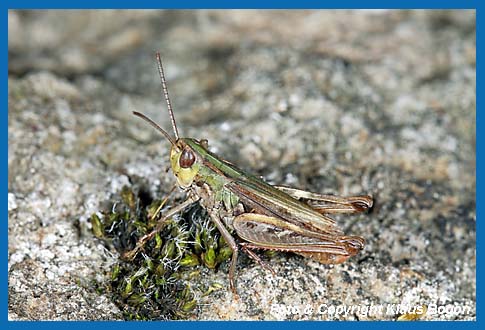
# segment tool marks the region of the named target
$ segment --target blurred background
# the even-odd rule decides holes
[[[445,305],[468,307],[470,313],[426,314],[423,319],[475,319],[476,259],[475,213],[476,37],[475,11],[303,10],[292,11],[206,10],[182,11],[168,10],[55,10],[47,11],[8,11],[9,75],[9,319],[119,319],[123,315],[107,294],[98,294],[91,283],[108,279],[112,259],[91,236],[87,219],[132,180],[145,181],[154,197],[164,195],[175,181],[167,171],[169,144],[157,133],[130,113],[134,110],[143,112],[169,131],[171,126],[161,94],[154,53],[161,51],[172,102],[181,135],[208,139],[211,149],[224,158],[270,181],[313,191],[343,195],[372,194],[376,204],[371,214],[336,218],[346,232],[367,238],[366,250],[342,265],[327,266],[290,254],[279,254],[268,261],[278,274],[274,277],[249,259],[239,262],[239,303],[228,289],[227,266],[215,271],[205,269],[203,279],[191,280],[196,291],[199,283],[218,283],[224,288],[200,300],[192,319],[396,319],[399,315],[291,315],[273,306],[336,304],[409,304],[413,306]]]

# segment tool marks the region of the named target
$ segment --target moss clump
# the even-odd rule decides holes
[[[113,300],[121,309],[126,319],[146,320],[151,319],[181,319],[193,315],[197,304],[193,291],[183,279],[188,272],[192,272],[192,267],[203,266],[213,269],[231,256],[231,251],[205,212],[198,204],[194,204],[180,215],[165,221],[163,227],[132,260],[119,259],[111,270],[111,282],[99,285],[100,291],[110,294]],[[100,212],[91,216],[93,234],[104,241],[108,248],[113,248],[122,256],[133,249],[140,238],[154,229],[165,208],[161,200],[151,200],[146,193],[137,193],[129,187],[124,187],[109,211]],[[161,207],[161,212],[157,212]]]

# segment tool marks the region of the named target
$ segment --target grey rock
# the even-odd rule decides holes
[[[89,231],[88,218],[135,176],[149,182],[151,193],[158,196],[167,192],[175,182],[168,169],[168,144],[154,131],[130,114],[134,109],[143,112],[165,127],[170,126],[163,103],[153,57],[155,49],[162,51],[171,97],[182,135],[208,139],[211,149],[226,159],[275,183],[290,185],[318,192],[345,195],[372,193],[376,204],[371,214],[336,217],[346,232],[367,238],[366,249],[342,265],[327,266],[292,254],[279,254],[267,260],[277,272],[275,277],[245,257],[240,260],[238,272],[239,301],[235,301],[228,287],[227,267],[214,271],[202,269],[201,286],[219,283],[224,288],[202,299],[194,319],[396,319],[408,306],[429,306],[425,320],[474,320],[476,316],[476,179],[475,175],[476,75],[475,11],[149,11],[9,11],[9,196],[9,318],[13,320],[34,319],[119,319],[123,316],[108,296],[96,293],[94,281],[106,281],[117,256],[105,250]],[[375,314],[355,309],[336,316],[326,306],[372,306],[391,308]],[[454,306],[457,313],[431,314],[432,304]]]

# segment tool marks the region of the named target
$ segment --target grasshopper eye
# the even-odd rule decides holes
[[[195,157],[194,153],[191,150],[185,149],[182,152],[182,153],[179,160],[179,164],[181,168],[188,168],[192,166],[195,161]]]

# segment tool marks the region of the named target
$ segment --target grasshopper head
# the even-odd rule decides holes
[[[198,162],[198,158],[197,153],[184,141],[186,140],[182,138],[177,141],[176,145],[172,145],[170,156],[170,160],[173,172],[177,179],[177,181],[180,187],[185,188],[190,187],[195,177],[198,173],[200,168],[200,163]]]

